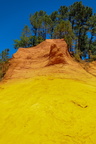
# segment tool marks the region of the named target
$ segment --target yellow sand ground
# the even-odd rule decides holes
[[[39,77],[41,78],[33,79],[19,80],[0,85],[0,144],[96,144],[96,86],[89,85],[79,81],[68,79],[63,79],[48,77]]]

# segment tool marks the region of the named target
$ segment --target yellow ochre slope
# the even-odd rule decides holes
[[[83,83],[79,81],[68,79],[63,79],[48,77],[40,77],[36,79],[17,80],[17,81],[8,83],[0,85],[0,144],[92,144],[96,142],[96,87]]]

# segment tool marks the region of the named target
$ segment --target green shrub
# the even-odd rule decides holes
[[[5,62],[0,62],[0,80],[2,80],[2,79],[6,73],[6,71],[7,71],[9,66],[9,62],[7,61]]]
[[[88,61],[96,61],[96,55],[90,55],[90,60]]]
[[[82,54],[82,52],[78,50],[77,49],[75,54],[74,52],[74,57],[76,61],[81,62],[81,58],[80,58]]]

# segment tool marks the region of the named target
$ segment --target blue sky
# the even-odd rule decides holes
[[[29,19],[29,15],[35,13],[36,11],[43,10],[47,12],[49,14],[54,11],[57,10],[58,10],[59,7],[63,5],[69,6],[70,5],[77,1],[78,0],[0,0],[0,52],[5,49],[8,48],[10,49],[10,54],[12,54],[16,51],[13,47],[13,40],[15,39],[19,39],[21,33],[24,26],[25,25],[30,25]],[[96,1],[92,0],[82,0],[83,4],[87,6],[92,7],[94,12],[96,13]]]

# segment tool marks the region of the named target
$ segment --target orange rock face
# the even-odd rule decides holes
[[[57,47],[57,45],[56,44],[52,44],[50,48],[49,59],[48,65],[51,65],[63,63],[63,64],[68,62],[65,60],[64,53],[64,48]]]
[[[49,65],[60,64],[60,63],[65,64],[71,63],[71,61],[73,61],[68,51],[67,45],[65,41],[62,39],[48,39],[38,45],[34,47],[28,48],[19,48],[17,52],[13,55],[13,57],[10,61],[10,65],[9,69],[6,74],[5,77],[5,79],[13,78],[26,77],[24,78],[28,77],[29,74],[31,78],[33,71],[40,70],[42,68],[49,66]],[[31,73],[31,74],[28,73],[32,72]]]
[[[10,65],[8,70],[4,78],[4,80],[16,79],[25,78],[32,78],[38,76],[49,76],[51,75],[59,77],[76,79],[81,80],[88,81],[88,79],[92,78],[94,82],[94,77],[89,73],[78,63],[72,58],[68,51],[68,48],[66,42],[65,43],[64,39],[47,39],[38,45],[34,47],[28,48],[19,48],[17,52],[13,55],[13,57],[10,61]]]

